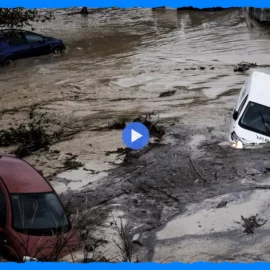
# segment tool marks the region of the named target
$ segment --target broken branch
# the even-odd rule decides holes
[[[254,232],[248,223],[246,219],[242,216],[241,217],[242,219],[249,230],[253,235],[254,233]]]

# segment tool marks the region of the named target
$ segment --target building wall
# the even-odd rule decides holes
[[[248,9],[247,7],[249,15],[255,19],[261,22],[270,22],[270,9],[266,8],[257,8],[249,7]]]

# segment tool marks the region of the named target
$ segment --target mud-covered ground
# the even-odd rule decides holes
[[[99,209],[100,213],[107,213],[108,217],[94,233],[95,239],[104,239],[103,244],[99,249],[108,257],[115,255],[116,249],[113,240],[117,235],[111,217],[131,222],[133,227],[135,253],[140,261],[208,261],[227,260],[242,261],[269,260],[269,222],[255,230],[253,234],[245,235],[241,215],[246,218],[257,214],[263,219],[269,219],[269,190],[265,188],[269,180],[270,164],[268,157],[269,148],[234,150],[228,143],[228,128],[233,107],[240,89],[250,71],[243,73],[234,72],[234,65],[242,61],[256,62],[261,70],[268,71],[270,57],[269,34],[248,18],[243,10],[227,10],[215,12],[135,9],[125,10],[103,10],[86,16],[66,14],[73,10],[55,10],[56,20],[49,24],[35,25],[36,31],[63,39],[67,45],[67,52],[60,58],[49,56],[21,60],[6,69],[1,70],[0,78],[1,82],[0,92],[1,130],[29,121],[27,114],[30,106],[35,105],[38,113],[45,113],[49,121],[46,127],[48,131],[62,130],[56,143],[45,150],[38,151],[25,158],[44,173],[64,200],[72,197],[72,206],[75,212],[83,207]],[[158,144],[154,137],[145,149],[130,153],[126,156],[119,153],[118,148],[124,148],[121,138],[121,129],[107,128],[116,122],[128,121],[153,112],[152,122],[165,127],[166,133]],[[67,170],[74,163],[65,162],[76,155],[77,161],[83,163],[83,167]],[[159,96],[166,91],[175,91],[170,97]],[[10,147],[0,151],[10,152],[14,148]]]

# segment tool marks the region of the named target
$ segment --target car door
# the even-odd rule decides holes
[[[24,33],[24,35],[30,47],[31,56],[37,56],[46,54],[50,53],[50,46],[46,41],[44,37],[40,35],[32,33]]]
[[[7,204],[5,196],[1,186],[0,184],[0,247],[4,245],[6,240],[5,236],[4,231],[5,233],[5,227],[7,220]]]
[[[14,248],[15,246],[14,242],[18,245],[20,244],[19,243],[16,237],[17,236],[12,233],[12,231],[10,227],[10,204],[9,204],[7,192],[5,194],[5,188],[0,177],[0,250],[0,254],[5,256],[6,259],[11,260],[19,261],[19,258],[17,253]],[[13,240],[13,245],[12,243]]]
[[[22,58],[29,57],[30,53],[30,46],[25,38],[22,33],[13,33],[8,36],[5,41],[9,46],[8,50],[5,52],[9,54],[13,60]]]

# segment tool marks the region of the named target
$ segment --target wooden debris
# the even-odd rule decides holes
[[[243,227],[245,228],[244,232],[248,234],[254,234],[254,229],[258,228],[266,224],[267,220],[257,219],[258,217],[258,213],[256,216],[252,216],[248,218],[247,219],[242,216],[241,217],[244,222],[244,223]],[[262,221],[262,223],[261,224],[257,223],[259,222]]]

